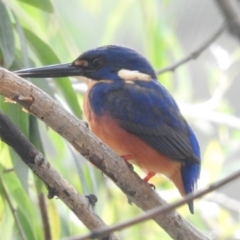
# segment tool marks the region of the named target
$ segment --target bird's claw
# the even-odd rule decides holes
[[[131,171],[134,171],[134,168],[132,164],[127,161],[126,162],[127,165]]]
[[[149,186],[155,191],[156,188],[154,184],[148,183]]]
[[[89,129],[89,125],[88,122],[84,121],[82,121],[83,125],[87,128]]]
[[[90,195],[87,195],[84,197],[88,198],[89,202],[92,207],[94,207],[98,200],[96,195],[92,194],[88,194]]]
[[[127,198],[128,202],[131,206],[133,203],[129,198],[128,196]]]

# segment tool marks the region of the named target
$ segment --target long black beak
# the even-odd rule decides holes
[[[81,67],[71,64],[73,63],[70,63],[66,64],[61,64],[46,66],[45,67],[33,68],[26,69],[15,71],[13,72],[22,77],[42,78],[50,78],[65,77],[76,76],[80,76],[83,74],[83,70]]]

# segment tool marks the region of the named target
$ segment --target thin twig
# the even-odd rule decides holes
[[[238,0],[215,0],[216,3],[219,8],[224,16],[226,20],[228,27],[229,32],[235,37],[236,37],[239,42],[240,40],[240,7],[239,2],[236,1]]]
[[[41,215],[42,225],[43,225],[44,239],[51,240],[52,240],[52,238],[50,224],[47,208],[45,197],[43,193],[41,192],[37,192],[38,196],[38,203]]]
[[[160,75],[166,72],[173,71],[180,66],[190,61],[191,60],[193,60],[200,56],[200,54],[214,42],[226,29],[227,28],[226,24],[222,24],[219,28],[210,38],[191,53],[187,56],[175,63],[165,68],[161,69],[157,71],[157,74]]]
[[[1,178],[0,179],[0,184],[3,190],[3,194],[5,195],[5,199],[6,199],[11,211],[16,224],[18,230],[20,235],[20,238],[23,240],[27,240],[27,239],[22,228],[15,209],[7,192]]]
[[[13,149],[36,175],[41,179],[48,189],[48,198],[52,199],[55,195],[64,202],[75,214],[84,224],[88,229],[92,230],[100,227],[107,226],[96,214],[88,198],[84,196],[82,196],[64,179],[59,174],[50,164],[44,157],[42,153],[38,151],[35,147],[20,131],[0,110],[0,139],[13,148]],[[110,240],[118,240],[113,234],[107,237]],[[8,199],[9,204],[14,215],[15,213],[14,209]],[[23,238],[24,240],[27,238]]]
[[[222,206],[222,207],[234,212],[238,214],[240,210],[240,201],[234,199],[230,197],[225,194],[215,192],[207,197],[206,200],[212,202],[217,203],[217,204]]]
[[[202,120],[219,124],[235,129],[240,130],[240,118],[233,115],[228,114],[216,111],[212,111],[214,112],[204,110],[204,104],[202,105],[194,105],[192,106],[184,104],[179,104],[181,111],[185,116],[193,118],[198,120]]]
[[[80,236],[68,238],[64,238],[64,240],[80,240],[93,239],[112,232],[123,229],[144,221],[149,220],[158,215],[162,214],[162,215],[185,204],[190,201],[201,197],[227,184],[240,177],[240,170],[239,170],[234,173],[233,173],[219,181],[212,184],[208,187],[207,188],[188,195],[172,204],[165,206],[161,206],[150,210],[141,215],[130,220],[119,223],[112,226],[107,229],[105,228],[97,229],[88,234],[84,236]]]

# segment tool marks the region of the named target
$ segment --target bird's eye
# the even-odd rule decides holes
[[[103,60],[101,58],[97,58],[93,60],[92,63],[92,67],[95,68],[100,68],[103,64]]]

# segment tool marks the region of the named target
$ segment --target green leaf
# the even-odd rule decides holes
[[[46,155],[44,151],[40,134],[39,129],[38,122],[37,118],[31,115],[29,117],[29,140],[39,151],[45,155]],[[43,182],[37,177],[34,177],[37,190],[37,191],[39,194],[42,190],[44,186]]]
[[[30,45],[40,61],[44,64],[46,65],[55,64],[59,63],[60,61],[56,54],[54,52],[49,45],[48,45],[33,32],[29,30],[26,28],[24,28],[25,37],[26,37]]]
[[[221,145],[218,140],[212,139],[208,144],[205,151],[204,156],[205,162],[209,170],[210,169],[214,169],[214,171],[212,171],[210,176],[209,177],[209,178],[211,181],[212,182],[217,179],[221,172],[223,168],[224,157],[224,153]]]
[[[9,68],[11,65],[14,59],[14,39],[13,28],[6,8],[4,4],[0,1],[0,46],[3,57],[3,65],[5,68]]]
[[[2,178],[1,180],[4,187],[6,191],[6,196],[7,200],[6,204],[9,205],[10,202],[16,210],[18,221],[18,222],[26,237],[26,239],[37,239],[35,235],[36,224],[37,220],[38,214],[36,206],[34,208],[33,205],[35,203],[32,203],[26,193],[23,189],[19,181],[19,180],[14,171],[10,172],[6,172],[2,174]],[[0,163],[0,173],[4,172],[5,168]]]
[[[119,30],[119,28],[129,9],[131,9],[131,6],[133,6],[132,1],[119,1],[113,11],[109,13],[109,19],[111,19],[112,20],[107,22],[109,23],[107,25],[106,23],[105,32],[101,41],[101,45],[111,42],[116,34]]]
[[[11,239],[14,227],[14,220],[12,216],[11,218],[11,212],[9,206],[8,207],[5,200],[3,203],[3,210],[0,214],[1,218],[0,225],[1,239]],[[2,196],[2,192],[0,190],[0,192]]]
[[[16,213],[17,215],[25,236],[26,236],[26,239],[33,239],[31,240],[37,239],[36,235],[35,230],[32,225],[32,221],[31,218],[25,210],[21,207],[22,208],[17,208]],[[19,200],[20,202],[20,199]]]
[[[53,12],[53,7],[50,1],[48,0],[17,0],[19,1],[30,5],[46,12],[51,13]]]
[[[29,115],[21,109],[23,107],[17,104],[7,103],[3,102],[3,98],[0,98],[0,108],[10,119],[21,131],[26,137],[28,137],[29,129]],[[27,166],[23,163],[19,156],[11,149],[10,148],[10,153],[13,165],[16,172],[22,185],[26,192],[28,192],[28,174],[29,170]]]
[[[61,78],[59,79],[54,79],[55,84],[61,92],[69,106],[71,107],[71,109],[76,116],[80,119],[82,118],[82,112],[79,104],[78,101],[76,93],[73,89],[71,82],[66,78]]]
[[[56,206],[55,201],[49,201],[48,204],[48,213],[50,225],[51,227],[51,231],[52,239],[60,239],[61,231],[61,222],[60,215],[58,211]]]
[[[43,41],[36,35],[28,29],[24,29],[25,34],[35,53],[43,64],[44,65],[48,65],[60,63],[60,62],[57,56],[54,52],[49,45],[48,45]],[[66,101],[73,112],[77,117],[81,118],[82,116],[81,108],[80,108],[76,94],[69,79],[67,78],[60,78],[53,81],[55,82],[55,83],[58,88],[61,92]]]
[[[21,48],[22,61],[24,66],[24,68],[29,68],[30,66],[29,54],[28,53],[27,41],[25,37],[24,32],[18,17],[17,16],[13,11],[12,15],[13,14],[14,19],[16,23],[16,30],[18,34],[20,42]]]
[[[15,171],[18,178],[24,190],[25,190],[27,194],[29,190],[28,178],[29,174],[29,169],[25,163],[24,165],[24,163],[20,157],[16,154],[16,152],[11,149],[10,150],[10,154],[12,162],[14,167],[14,171]]]

